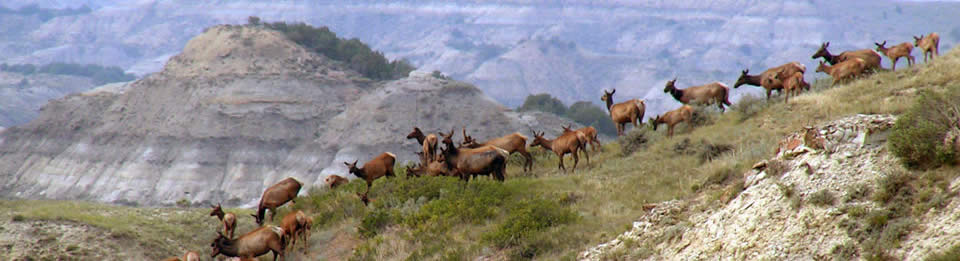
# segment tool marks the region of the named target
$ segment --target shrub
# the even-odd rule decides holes
[[[948,132],[956,132],[960,126],[955,125],[960,119],[960,105],[955,101],[960,100],[960,87],[950,87],[945,93],[939,93],[927,90],[921,90],[915,104],[896,120],[889,138],[889,146],[894,155],[900,158],[901,162],[908,168],[925,169],[935,168],[945,164],[952,164],[955,160],[957,151],[955,147],[943,144]]]
[[[747,94],[742,96],[737,102],[733,104],[732,109],[737,112],[740,114],[739,120],[742,122],[754,116],[761,111],[767,104],[763,98],[751,94]]]
[[[949,249],[943,252],[930,255],[924,260],[931,261],[951,261],[960,260],[960,244],[958,244],[953,246]]]
[[[832,205],[836,202],[836,198],[830,191],[826,189],[822,189],[810,195],[807,200],[810,203],[819,206],[828,206]]]
[[[644,149],[651,143],[648,138],[648,134],[649,130],[646,128],[640,128],[638,129],[633,129],[629,131],[624,135],[618,137],[618,143],[621,147],[621,156],[628,156],[639,150]]]
[[[863,183],[859,183],[850,186],[846,189],[846,193],[843,200],[845,202],[850,202],[862,199],[869,197],[872,191],[869,185]]]
[[[523,104],[516,111],[539,111],[552,113],[557,115],[562,116],[566,115],[567,108],[560,100],[553,97],[549,94],[543,93],[542,94],[528,95]]]
[[[381,210],[376,210],[367,213],[363,218],[359,227],[358,230],[359,233],[366,238],[371,238],[377,235],[378,231],[386,226],[391,223],[391,218],[389,213],[385,211]]]
[[[544,230],[551,227],[571,222],[577,219],[576,214],[572,211],[561,206],[558,202],[541,199],[535,199],[522,202],[511,210],[509,215],[503,223],[499,225],[494,230],[484,234],[483,239],[498,247],[504,248],[521,245],[527,240],[535,236]]]

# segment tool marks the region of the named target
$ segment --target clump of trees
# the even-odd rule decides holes
[[[390,80],[404,77],[417,68],[402,60],[388,60],[381,52],[373,50],[366,44],[356,38],[348,39],[339,37],[326,26],[316,27],[300,22],[291,24],[283,22],[261,22],[259,17],[252,16],[248,18],[248,25],[260,26],[281,32],[289,39],[309,50],[337,61],[345,63],[347,67],[360,73],[365,77],[376,80]]]
[[[915,169],[930,169],[939,167],[943,165],[956,163],[960,147],[960,106],[956,102],[960,97],[960,86],[949,86],[945,92],[922,90],[914,106],[898,118],[889,137],[889,147],[893,154],[899,157],[903,164],[907,167]]]
[[[4,63],[0,65],[0,71],[14,72],[28,75],[45,73],[45,74],[68,75],[88,77],[92,78],[93,82],[98,85],[114,82],[121,82],[130,81],[136,79],[136,75],[125,73],[121,68],[113,66],[104,66],[93,64],[52,63],[38,66],[31,64],[8,64]]]
[[[564,103],[548,94],[534,94],[527,97],[522,105],[516,110],[521,111],[540,111],[552,113],[561,116],[567,117],[584,126],[592,126],[601,133],[612,136],[616,136],[616,129],[614,125],[606,111],[600,107],[586,101],[580,101],[575,103],[568,107]]]

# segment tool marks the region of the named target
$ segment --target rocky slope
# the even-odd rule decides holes
[[[38,118],[28,124],[7,129],[0,136],[0,195],[28,198],[79,199],[145,205],[171,204],[181,199],[197,202],[224,202],[230,205],[252,204],[266,186],[290,175],[309,185],[322,181],[325,173],[345,173],[342,161],[357,159],[362,161],[383,151],[398,153],[400,162],[414,159],[415,141],[403,139],[415,123],[432,132],[466,125],[480,138],[527,130],[529,126],[558,126],[567,122],[550,115],[512,113],[470,85],[421,75],[390,82],[372,82],[328,59],[309,52],[275,32],[254,27],[215,26],[191,40],[180,54],[171,58],[162,71],[128,84],[115,84],[56,100],[46,105]]]
[[[945,2],[872,1],[732,0],[698,1],[623,1],[617,2],[567,1],[560,3],[553,1],[353,1],[349,3],[320,1],[282,2],[252,0],[236,1],[130,1],[94,0],[73,3],[43,0],[26,2],[49,8],[76,8],[82,3],[93,7],[91,12],[42,20],[30,15],[0,15],[11,22],[20,24],[0,46],[1,61],[41,63],[57,61],[119,65],[141,74],[158,71],[167,57],[173,55],[192,37],[209,25],[225,23],[245,23],[248,16],[255,15],[267,21],[301,21],[316,25],[326,25],[347,37],[358,37],[393,58],[405,58],[427,71],[440,70],[456,78],[473,82],[495,99],[511,107],[519,105],[527,94],[548,92],[568,103],[584,99],[598,104],[602,88],[618,88],[623,97],[641,97],[657,101],[648,103],[650,111],[656,113],[677,106],[661,91],[665,80],[679,75],[679,86],[689,86],[718,80],[732,85],[744,67],[756,71],[790,61],[804,62],[811,70],[816,64],[809,57],[822,41],[831,41],[832,50],[873,48],[873,41],[903,42],[912,40],[909,36],[935,31],[941,34],[941,49],[946,50],[960,38],[960,30],[951,16],[960,10],[960,4]],[[735,90],[735,95],[759,92],[758,87]],[[24,3],[2,3],[11,8],[24,7]]]
[[[660,203],[634,223],[631,229],[611,241],[582,252],[578,258],[585,260],[597,260],[625,255],[651,260],[671,259],[690,260],[729,258],[748,260],[798,260],[831,258],[842,260],[866,255],[866,243],[852,236],[857,229],[858,208],[862,212],[885,208],[874,201],[862,199],[864,191],[881,191],[880,180],[903,170],[897,159],[886,150],[885,140],[896,117],[888,115],[858,115],[813,127],[811,137],[804,139],[804,130],[782,140],[779,154],[769,160],[759,163],[754,170],[744,173],[744,190],[737,195],[727,191],[723,195],[729,202],[719,207],[706,206],[710,201],[703,196],[690,200],[677,200]],[[955,217],[960,202],[953,200],[946,205],[935,209],[918,218],[913,230],[899,240],[896,250],[888,252],[892,258],[902,260],[918,260],[954,244],[960,236],[960,231],[945,220]],[[835,203],[816,205],[809,203],[822,190],[834,195]],[[957,191],[955,179],[949,186],[949,191]],[[892,219],[888,226],[897,226]],[[879,236],[870,240],[881,240]]]
[[[39,113],[39,109],[49,100],[63,97],[68,94],[85,91],[95,87],[92,79],[86,77],[63,75],[37,74],[27,75],[0,71],[0,126],[12,126],[25,123],[36,117]]]

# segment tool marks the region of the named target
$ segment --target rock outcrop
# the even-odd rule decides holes
[[[688,200],[675,200],[658,204],[634,223],[632,228],[613,240],[582,252],[578,258],[585,260],[598,260],[623,254],[642,257],[649,260],[699,260],[728,259],[743,260],[805,260],[844,256],[846,249],[856,254],[857,239],[851,237],[847,230],[853,211],[849,208],[877,209],[876,202],[851,200],[823,206],[800,204],[809,201],[813,194],[823,191],[831,193],[838,200],[857,197],[858,190],[852,188],[861,186],[873,191],[879,190],[877,181],[893,173],[904,171],[895,157],[886,151],[885,140],[896,118],[889,115],[858,115],[802,130],[784,139],[775,157],[756,165],[756,169],[744,174],[744,190],[720,207],[702,206],[710,202],[702,197]],[[954,200],[941,209],[933,210],[918,218],[917,228],[902,239],[898,249],[888,252],[895,259],[918,260],[956,243],[960,236],[960,230],[947,220],[956,216],[959,203]]]
[[[372,82],[328,59],[304,49],[277,32],[256,27],[227,25],[211,27],[188,43],[182,53],[170,59],[162,71],[131,83],[111,85],[49,102],[37,119],[25,125],[9,128],[0,135],[0,195],[27,198],[75,199],[147,205],[168,205],[182,199],[197,203],[223,202],[227,205],[253,204],[264,188],[291,175],[308,185],[321,184],[325,173],[346,174],[342,161],[358,159],[362,162],[383,150],[397,153],[400,162],[415,160],[416,141],[403,139],[415,123],[431,132],[467,125],[478,139],[541,126],[555,132],[566,121],[551,115],[513,113],[468,84],[421,75],[388,82]]]

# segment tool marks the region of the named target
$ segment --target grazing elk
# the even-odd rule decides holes
[[[563,160],[563,155],[570,153],[574,160],[573,170],[575,170],[579,160],[578,151],[583,151],[589,165],[589,156],[586,149],[586,138],[583,133],[573,132],[562,134],[558,137],[552,140],[545,138],[543,132],[538,133],[535,131],[531,130],[535,136],[534,141],[530,146],[540,146],[555,153],[559,159],[559,163],[558,168],[566,171]]]
[[[433,177],[438,176],[450,176],[451,172],[446,166],[446,161],[443,155],[444,149],[441,148],[441,152],[437,160],[430,163],[426,166],[423,166],[418,164],[415,166],[407,166],[406,169],[408,176],[413,175],[417,177],[425,175]]]
[[[842,62],[832,66],[826,64],[822,61],[820,61],[816,72],[823,72],[829,74],[833,79],[831,86],[835,86],[839,82],[852,79],[862,74],[866,67],[865,60],[858,58],[855,58]]]
[[[349,183],[348,179],[338,175],[329,175],[324,179],[324,183],[329,187],[327,188],[333,189],[341,185],[343,185]]]
[[[667,124],[668,128],[667,134],[669,138],[673,136],[673,130],[675,125],[681,122],[687,122],[689,125],[693,114],[693,108],[688,105],[684,105],[680,107],[680,108],[666,112],[662,116],[657,114],[656,118],[651,118],[650,121],[652,122],[654,131],[656,131],[658,124]]]
[[[273,221],[276,209],[290,201],[294,202],[303,184],[291,177],[289,177],[267,188],[264,192],[258,205],[258,209],[256,214],[250,214],[255,218],[258,225],[263,225],[265,212],[268,208],[270,211],[270,220]]]
[[[918,47],[922,50],[924,57],[925,64],[927,61],[928,53],[931,60],[936,56],[938,56],[939,42],[940,37],[935,31],[926,36],[914,36],[915,42],[914,46]]]
[[[519,133],[514,133],[488,140],[482,143],[477,143],[472,137],[467,135],[464,127],[462,130],[464,138],[463,142],[461,142],[461,146],[469,148],[478,148],[486,145],[490,145],[505,150],[510,154],[519,153],[526,159],[523,167],[524,172],[531,170],[533,166],[533,158],[526,148],[526,143],[527,137]]]
[[[784,78],[797,72],[805,73],[806,67],[802,64],[795,62],[791,62],[776,67],[770,68],[758,75],[749,75],[749,69],[742,70],[741,76],[739,77],[734,86],[735,89],[744,84],[763,87],[766,91],[766,97],[768,101],[773,90],[782,91],[783,86],[779,84],[765,84],[763,80],[771,77],[775,75],[779,76],[780,78]]]
[[[215,216],[222,222],[223,226],[224,234],[226,234],[229,238],[233,238],[237,220],[235,213],[225,213],[222,208],[220,203],[215,206],[211,205],[212,210],[209,216]]]
[[[827,42],[822,44],[815,54],[811,58],[816,59],[821,57],[827,62],[832,65],[836,65],[842,62],[855,58],[859,58],[863,60],[865,65],[864,70],[869,71],[878,70],[882,69],[880,55],[870,49],[864,49],[852,51],[847,51],[843,52],[838,55],[832,55],[827,49],[831,43]]]
[[[914,65],[914,56],[912,56],[913,45],[907,42],[896,45],[889,48],[885,47],[886,41],[881,42],[883,43],[875,43],[876,47],[876,50],[882,53],[890,59],[892,63],[892,69],[890,70],[895,70],[896,62],[902,57],[906,57],[908,62],[908,67]]]
[[[354,163],[343,162],[349,169],[349,173],[356,175],[356,176],[365,180],[367,184],[367,189],[364,195],[368,193],[374,181],[379,178],[385,176],[390,177],[394,177],[394,165],[397,157],[392,153],[388,152],[384,152],[367,162],[360,168],[356,167],[358,161],[356,159]]]
[[[785,78],[781,78],[779,74],[774,74],[772,78],[766,79],[764,80],[774,82],[777,84],[781,84],[784,88],[785,95],[784,99],[784,103],[788,103],[788,100],[791,93],[795,96],[799,94],[800,90],[805,88],[809,90],[809,84],[804,81],[804,77],[803,73],[798,72]]]
[[[283,259],[286,245],[286,239],[282,228],[274,226],[263,226],[254,230],[235,239],[228,238],[218,231],[218,236],[211,244],[212,251],[211,256],[212,258],[222,254],[229,257],[254,258],[272,251],[274,255],[274,260],[278,260],[278,256]]]
[[[602,147],[602,144],[599,142],[597,130],[593,127],[589,126],[575,130],[572,130],[572,125],[567,124],[569,125],[565,126],[561,126],[563,130],[563,133],[574,132],[579,132],[584,134],[588,141],[587,141],[593,149],[594,152],[598,151],[598,147]]]
[[[607,108],[610,114],[611,119],[614,123],[617,129],[617,134],[618,136],[622,135],[626,124],[631,123],[636,128],[642,123],[642,119],[645,112],[645,102],[640,99],[636,99],[614,104],[612,97],[616,90],[614,89],[608,93],[605,89],[604,94],[600,99],[605,102]]]
[[[677,89],[675,85],[677,79],[675,76],[675,79],[668,81],[665,86],[664,93],[668,93],[678,101],[684,104],[699,104],[710,105],[716,102],[722,112],[726,112],[724,105],[730,106],[731,104],[728,99],[729,93],[729,88],[722,83],[716,82],[704,85],[689,87],[685,89]]]
[[[418,143],[422,145],[422,150],[421,161],[424,165],[434,160],[435,158],[438,142],[438,138],[435,134],[431,134],[425,135],[418,127],[414,127],[412,132],[405,137],[408,139],[416,139]]]
[[[492,174],[496,180],[501,181],[505,180],[506,170],[506,163],[509,152],[500,148],[489,145],[482,146],[475,148],[459,148],[454,145],[452,138],[454,131],[452,128],[449,134],[439,133],[443,137],[442,143],[447,147],[441,150],[445,158],[446,168],[452,171],[452,175],[459,176],[462,180],[469,181],[470,178],[479,175],[488,175]]]
[[[296,245],[297,236],[301,234],[305,228],[305,224],[307,223],[307,215],[301,210],[296,210],[298,211],[291,212],[284,216],[281,222],[281,226],[280,226],[283,230],[284,235],[291,249]]]

